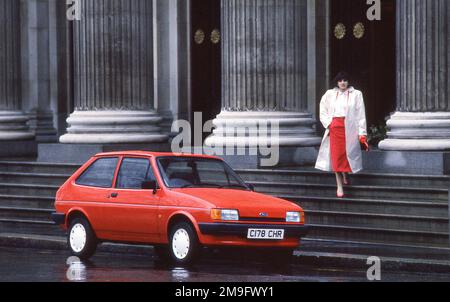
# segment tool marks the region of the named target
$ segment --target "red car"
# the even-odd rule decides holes
[[[170,153],[158,153],[138,151],[102,153],[93,157],[87,162],[66,181],[57,192],[55,205],[56,211],[52,216],[55,223],[62,226],[67,232],[68,245],[73,255],[86,259],[92,256],[98,243],[104,241],[154,245],[158,254],[170,256],[177,263],[187,263],[193,261],[201,246],[234,246],[271,247],[290,252],[299,245],[299,239],[306,234],[307,228],[304,224],[304,211],[298,205],[284,200],[254,192],[252,186],[247,184],[220,158],[202,155],[178,155]]]

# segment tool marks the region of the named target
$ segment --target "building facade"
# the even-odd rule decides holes
[[[368,126],[382,125],[387,119],[388,137],[379,144],[380,150],[441,151],[450,149],[449,50],[450,2],[446,0],[380,0],[368,5],[366,0],[113,0],[106,1],[26,0],[0,0],[0,140],[4,146],[25,141],[40,144],[149,144],[167,142],[177,129],[171,129],[172,121],[183,119],[194,123],[194,112],[202,112],[204,121],[214,119],[215,131],[202,137],[209,146],[219,142],[228,145],[249,147],[259,143],[253,132],[239,130],[254,122],[276,122],[280,127],[280,145],[297,158],[308,157],[320,145],[322,129],[318,119],[319,102],[323,93],[332,86],[331,80],[336,72],[343,69],[352,73],[354,86],[364,92]]]

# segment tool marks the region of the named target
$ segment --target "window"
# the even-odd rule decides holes
[[[150,160],[142,158],[124,158],[122,161],[117,180],[117,184],[116,187],[120,189],[141,189],[143,181],[156,181],[156,179],[151,168]]]
[[[225,169],[225,167],[221,162],[217,161],[216,162],[210,161],[198,161],[196,166],[199,179],[200,183],[211,183],[211,182],[222,185],[229,185],[230,181],[230,177]],[[233,178],[232,182],[235,184],[237,183]]]
[[[118,158],[100,158],[92,164],[81,174],[76,181],[76,184],[81,185],[96,187],[111,188],[113,180],[118,161]]]
[[[222,161],[213,159],[186,157],[162,157],[157,160],[160,173],[166,185],[171,188],[204,187],[229,188],[244,189],[249,190],[248,186],[241,180],[231,168]]]

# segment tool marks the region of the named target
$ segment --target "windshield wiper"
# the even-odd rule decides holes
[[[192,188],[196,186],[192,184],[187,184],[185,185],[184,185],[178,188]]]
[[[211,183],[201,183],[199,184],[189,184],[181,186],[180,188],[193,188],[198,187],[196,188],[201,187],[215,187],[220,188],[221,186],[222,185]]]

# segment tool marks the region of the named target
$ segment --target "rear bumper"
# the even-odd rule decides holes
[[[204,235],[229,235],[246,237],[249,229],[272,229],[279,230],[283,229],[285,234],[285,238],[301,238],[306,236],[310,227],[303,225],[281,225],[259,224],[248,224],[226,223],[200,223],[199,226],[200,232]]]
[[[52,219],[56,225],[63,225],[65,224],[65,220],[66,216],[65,214],[57,213],[52,213],[51,216]]]

